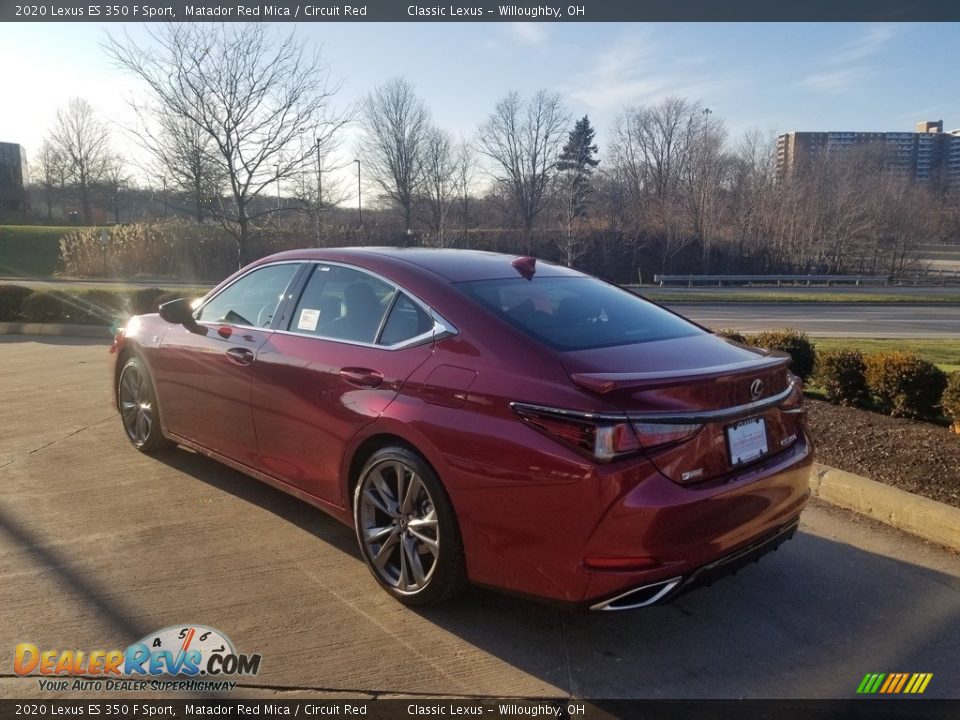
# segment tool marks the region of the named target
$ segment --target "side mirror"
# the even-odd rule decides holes
[[[182,325],[192,331],[199,327],[193,316],[192,298],[183,298],[167,302],[159,306],[159,314],[162,319],[170,323]]]

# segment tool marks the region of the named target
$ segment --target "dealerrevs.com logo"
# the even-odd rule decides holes
[[[14,656],[14,672],[20,676],[39,676],[40,689],[54,691],[77,690],[141,691],[151,690],[214,691],[232,690],[236,684],[235,677],[256,675],[260,670],[261,655],[237,653],[232,643],[223,633],[202,625],[170,626],[149,635],[123,650],[41,649],[31,642],[16,645]]]

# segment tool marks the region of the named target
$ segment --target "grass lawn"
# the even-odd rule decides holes
[[[960,339],[886,339],[882,338],[870,339],[850,339],[830,337],[811,337],[817,350],[830,350],[842,348],[858,349],[865,353],[896,350],[913,352],[947,372],[960,370]]]
[[[66,233],[77,228],[70,226],[40,226],[0,225],[0,276],[19,276],[48,277],[56,272],[59,259],[59,240]]]

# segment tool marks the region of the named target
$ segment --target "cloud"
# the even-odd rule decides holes
[[[814,91],[835,94],[842,94],[861,86],[876,70],[875,66],[867,61],[882,52],[897,31],[893,25],[869,25],[859,36],[841,46],[818,63],[818,69],[802,79],[800,85]]]
[[[704,56],[682,56],[654,36],[652,31],[626,34],[596,55],[588,69],[574,76],[568,86],[564,88],[565,94],[594,112],[616,110],[626,105],[654,102],[668,96],[676,96],[705,101],[737,81],[731,73],[720,75],[710,69],[711,59]]]
[[[548,38],[548,31],[544,23],[524,22],[510,23],[508,27],[508,31],[515,40],[523,44],[533,46],[540,46],[544,44]]]

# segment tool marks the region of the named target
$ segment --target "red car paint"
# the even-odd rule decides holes
[[[423,302],[456,328],[456,334],[397,351],[271,330],[211,324],[205,337],[150,314],[133,319],[111,349],[120,359],[135,351],[144,359],[154,379],[164,434],[301,498],[351,525],[351,485],[365,455],[385,439],[398,439],[415,448],[435,469],[450,496],[461,530],[470,581],[551,600],[589,604],[642,585],[690,574],[795,523],[807,499],[812,447],[805,428],[801,394],[782,357],[732,343],[692,327],[688,337],[561,352],[510,325],[463,293],[456,283],[519,276],[533,287],[544,278],[586,276],[542,261],[517,263],[515,257],[468,251],[358,248],[285,252],[259,261],[252,267],[278,262],[337,263],[377,274]],[[731,468],[723,432],[730,420],[705,421],[694,436],[666,447],[642,450],[605,462],[597,461],[520,418],[512,403],[593,414],[710,413],[787,393],[785,400],[752,414],[765,418],[769,451],[762,458]],[[751,384],[762,381],[762,396],[751,397]],[[248,268],[220,284],[210,298]],[[238,352],[253,360],[237,365]]]

